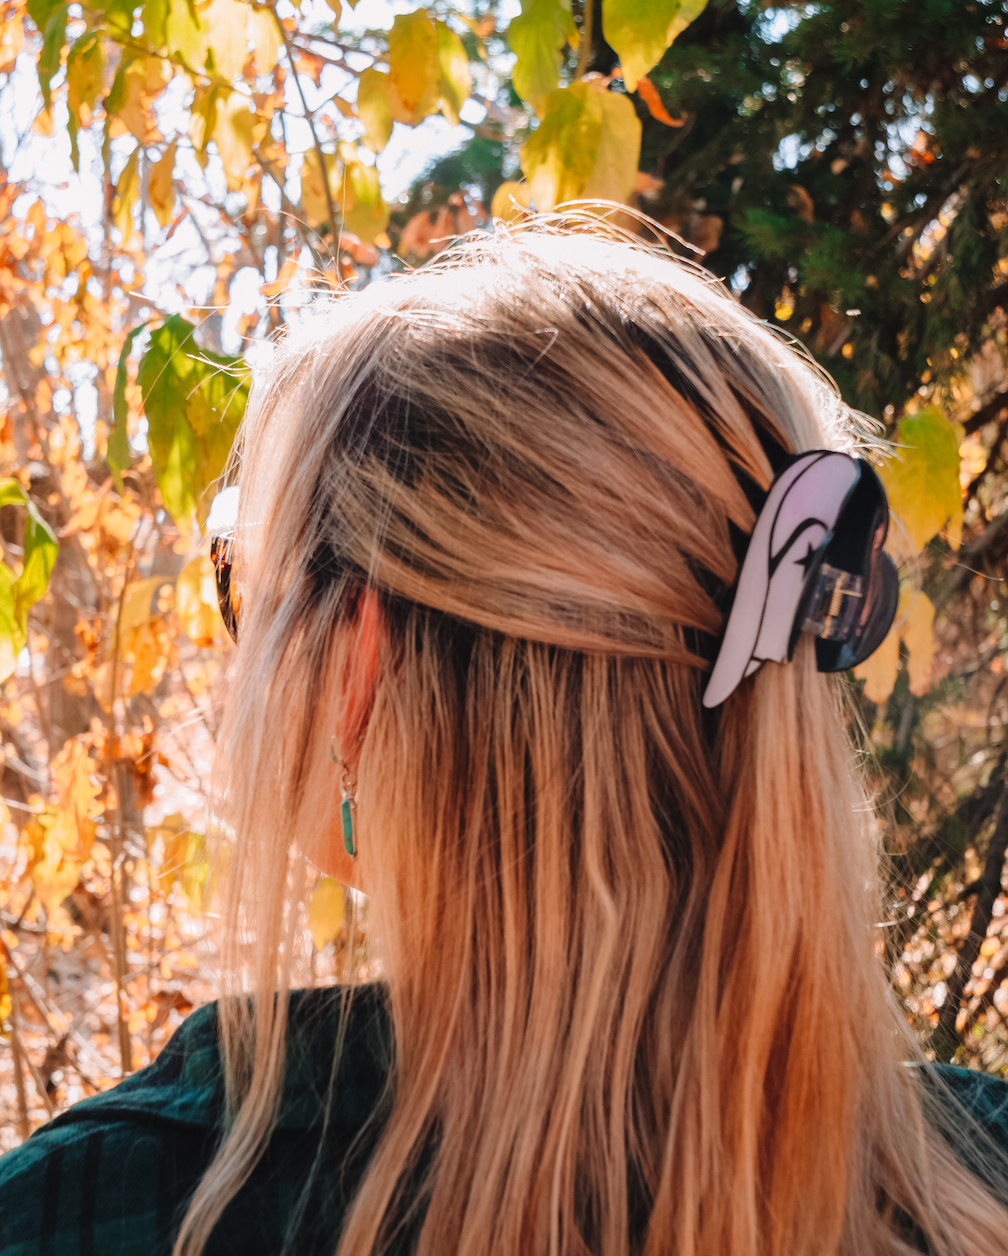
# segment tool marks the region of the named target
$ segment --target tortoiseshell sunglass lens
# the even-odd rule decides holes
[[[237,644],[238,636],[238,613],[240,601],[232,580],[233,548],[233,537],[226,535],[212,536],[210,553],[214,567],[219,605],[223,621],[230,636]]]

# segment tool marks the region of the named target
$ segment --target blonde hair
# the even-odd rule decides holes
[[[740,548],[773,472],[767,452],[852,445],[855,429],[831,386],[697,268],[613,236],[539,227],[465,241],[446,262],[342,297],[287,338],[253,393],[241,457],[242,630],[221,738],[222,810],[235,833],[226,894],[225,960],[235,986],[259,997],[224,999],[220,1015],[233,1122],[182,1226],[175,1253],[195,1254],[261,1154],[275,1117],[283,1068],[286,995],[303,936],[304,855],[337,799],[329,742],[341,749],[340,683],[353,660],[353,605],[362,588],[377,590],[387,627],[356,776],[360,856],[394,1035],[390,1114],[334,1249],[342,1256],[384,1252],[411,1219],[418,1253],[691,1256],[901,1253],[1004,1253],[1008,1214],[938,1131],[927,1088],[903,1061],[920,1057],[875,956],[878,871],[834,684],[818,672],[807,640],[789,666],[766,665],[713,714],[699,703]]]

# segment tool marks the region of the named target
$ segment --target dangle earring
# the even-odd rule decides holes
[[[341,770],[340,788],[341,796],[340,816],[343,842],[347,854],[352,858],[356,858],[356,817],[355,778],[344,761],[336,755],[335,748],[331,744],[330,751],[333,761]]]

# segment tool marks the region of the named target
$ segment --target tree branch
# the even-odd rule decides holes
[[[993,905],[1001,891],[1001,881],[1008,844],[1008,787],[1002,793],[996,825],[986,855],[984,870],[976,889],[976,899],[970,923],[970,930],[956,958],[956,965],[948,981],[946,998],[939,1015],[939,1023],[932,1037],[932,1044],[939,1060],[950,1061],[960,1045],[956,1024],[965,986],[972,974],[972,968],[978,957],[991,921]]]
[[[996,560],[1008,553],[1008,510],[994,519],[980,535],[961,547],[954,567],[945,582],[931,598],[936,610],[968,585],[974,575],[984,573],[976,571],[976,567],[985,560]]]
[[[314,233],[321,242],[322,237],[304,222],[303,218],[288,197],[285,190],[285,181],[282,173],[262,152],[258,147],[254,146],[252,150],[254,156],[264,172],[273,180],[280,193],[282,211],[293,221],[296,230],[311,253],[320,271],[326,271],[326,263],[309,238],[308,232]]]
[[[575,79],[581,79],[587,71],[590,60],[593,32],[593,0],[584,0],[583,14],[580,35],[578,58]]]
[[[292,46],[287,32],[278,14],[274,3],[270,7],[278,30],[281,36],[302,105],[306,122],[310,129],[316,154],[320,169],[320,175],[324,190],[330,229],[330,252],[333,252],[336,239],[336,218],[325,160],[325,156],[314,123],[314,118],[307,102],[294,59]]]
[[[988,423],[1001,417],[1001,411],[1008,409],[1008,392],[999,392],[989,401],[964,422],[963,427],[967,435],[977,431]]]

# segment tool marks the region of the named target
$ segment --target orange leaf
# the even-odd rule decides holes
[[[638,80],[636,91],[646,105],[652,117],[670,127],[682,127],[685,122],[684,118],[676,119],[672,118],[667,111],[656,88],[645,75]]]
[[[298,269],[298,264],[295,258],[288,258],[284,263],[275,280],[260,287],[259,291],[270,299],[282,294],[290,285]]]

